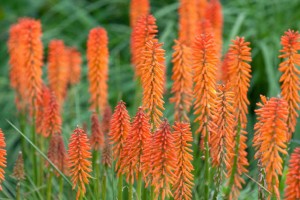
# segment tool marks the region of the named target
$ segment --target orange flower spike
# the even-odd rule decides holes
[[[192,90],[193,86],[193,80],[192,67],[191,56],[192,56],[190,48],[178,41],[175,41],[174,51],[173,56],[173,70],[172,80],[174,81],[172,89],[173,96],[170,100],[170,102],[175,103],[175,120],[180,121],[184,120],[185,121],[189,121],[188,114],[190,110],[192,104],[193,96]]]
[[[156,200],[160,195],[162,200],[166,199],[165,198],[173,196],[171,190],[171,184],[173,184],[175,179],[174,170],[175,170],[177,161],[176,158],[174,142],[174,137],[171,131],[170,126],[166,118],[161,124],[154,136],[153,153],[154,160],[153,161],[153,179],[152,184],[155,188],[154,191],[156,195]]]
[[[210,0],[208,4],[207,5],[205,13],[206,15],[206,19],[210,21],[212,25],[214,32],[216,43],[216,48],[218,53],[221,53],[222,51],[222,43],[223,25],[223,21],[222,6],[219,0]]]
[[[80,52],[74,47],[70,47],[72,48],[67,48],[67,57],[68,63],[69,79],[68,83],[69,83],[72,85],[74,85],[80,82],[81,68],[82,60]]]
[[[194,120],[200,123],[200,126],[198,130],[202,135],[203,139],[206,134],[205,126],[207,126],[212,119],[214,107],[214,102],[216,98],[216,73],[217,69],[216,66],[218,61],[212,34],[203,34],[196,38],[195,43],[193,48],[194,70],[194,77],[193,77],[195,84],[194,90],[195,100],[194,106],[195,110],[194,114],[198,117]]]
[[[54,134],[61,134],[61,130],[62,122],[61,116],[58,103],[57,102],[56,98],[53,92],[51,93],[51,97],[48,105],[43,116],[44,116],[44,120],[42,123],[42,135],[45,137],[47,137]]]
[[[102,154],[101,162],[103,165],[103,166],[111,168],[112,162],[112,158],[111,145],[109,144],[109,140],[107,139],[105,139],[105,142]]]
[[[286,180],[285,196],[285,200],[293,200],[300,199],[300,147],[297,147],[291,155],[289,167]]]
[[[298,52],[300,49],[300,34],[292,30],[286,31],[284,36],[281,37],[281,43],[283,47],[281,51],[280,49],[281,55],[278,57],[284,59],[279,66],[279,70],[282,74],[280,81],[282,83],[281,88],[281,94],[284,99],[288,102],[288,107],[289,111],[288,122],[289,133],[288,140],[290,140],[295,129],[297,122],[298,113],[300,100],[299,91],[300,90],[299,86],[300,82],[299,78],[300,72],[298,68],[296,68],[300,66],[300,53]]]
[[[217,85],[216,110],[216,115],[214,119],[216,127],[216,130],[212,132],[211,140],[210,142],[211,146],[212,164],[217,167],[219,167],[224,164],[230,162],[228,153],[228,149],[231,149],[234,143],[235,131],[235,127],[234,106],[233,108],[234,102],[234,93],[229,82],[225,85]]]
[[[50,143],[49,144],[48,153],[47,155],[49,159],[60,171],[66,174],[68,170],[67,169],[67,162],[66,164],[67,158],[67,154],[62,136],[61,134],[53,134],[51,137]],[[57,173],[55,174],[58,176],[61,174]],[[49,166],[49,164],[47,161],[47,166]]]
[[[131,0],[130,3],[130,25],[132,28],[135,27],[136,24],[138,19],[142,16],[147,15],[149,14],[150,8],[149,0]]]
[[[40,96],[41,94],[41,98],[38,99],[38,109],[36,113],[36,117],[35,121],[36,127],[36,132],[39,134],[43,132],[43,123],[45,119],[46,117],[47,119],[46,112],[46,111],[49,106],[51,98],[51,92],[47,86],[43,85],[43,86]]]
[[[160,124],[162,115],[163,115],[164,105],[163,97],[165,81],[165,73],[166,69],[165,62],[165,51],[161,48],[162,44],[157,42],[157,40],[150,40],[146,45],[147,49],[144,53],[145,62],[142,69],[142,76],[143,98],[142,103],[143,101],[143,106],[150,119],[150,123],[156,127]]]
[[[120,175],[121,170],[120,168],[123,161],[121,155],[124,149],[126,140],[130,129],[130,117],[127,110],[126,109],[125,102],[121,101],[120,101],[116,107],[111,120],[109,138],[113,147],[113,156],[115,160],[117,160],[115,169],[118,171],[118,175]]]
[[[91,152],[91,149],[87,135],[84,131],[83,129],[77,127],[74,131],[74,132],[71,136],[69,144],[68,157],[68,162],[69,174],[70,174],[73,185],[72,189],[76,189],[76,185],[78,187],[78,191],[75,199],[79,199],[80,195],[84,195],[86,191],[85,183],[86,184],[90,183],[89,182],[89,178],[91,178],[90,174],[92,170],[92,164],[90,160],[92,156],[90,150]]]
[[[157,29],[156,20],[153,15],[144,15],[146,16],[141,16],[136,23],[136,25],[133,30],[132,32],[131,39],[131,43],[132,63],[135,67],[135,71],[136,77],[141,77],[142,73],[142,68],[145,61],[144,60],[143,54],[147,47],[146,44],[149,40],[151,40],[155,38],[158,31]]]
[[[122,155],[123,163],[122,161],[121,167],[126,175],[127,182],[134,184],[134,175],[138,175],[138,173],[142,172],[143,164],[144,164],[141,159],[144,153],[144,149],[146,149],[147,141],[151,138],[149,119],[144,112],[142,107],[139,107],[138,111],[132,123],[131,128],[131,129],[127,138],[125,148]]]
[[[192,173],[191,173],[194,169],[192,163],[193,157],[192,152],[193,152],[192,148],[192,144],[191,144],[193,140],[192,135],[190,128],[190,124],[188,123],[175,122],[173,127],[174,131],[173,133],[174,137],[174,142],[177,160],[176,168],[174,173],[175,175],[175,181],[173,185],[174,197],[175,200],[192,200],[192,190],[194,183],[194,177]]]
[[[67,90],[68,78],[67,80],[68,74],[68,70],[67,53],[66,48],[63,41],[61,40],[52,40],[49,44],[48,66],[48,74],[49,86],[50,88],[54,93],[60,106],[61,106],[66,95]]]
[[[40,98],[40,91],[41,93],[43,83],[42,78],[43,53],[43,45],[41,39],[42,34],[42,30],[40,21],[28,18],[24,18],[19,20],[19,24],[20,24],[22,28],[20,42],[21,48],[24,50],[22,59],[24,59],[25,80],[24,82],[26,89],[25,93],[26,98],[26,102],[28,103],[31,114],[34,118],[36,114],[38,98]]]
[[[242,124],[242,128],[246,128],[245,127],[247,123],[247,118],[246,116],[248,112],[248,108],[247,107],[250,103],[247,97],[247,93],[250,85],[251,71],[251,67],[249,63],[252,61],[250,49],[252,48],[249,47],[250,43],[245,41],[243,37],[237,37],[234,41],[233,39],[228,52],[229,59],[228,62],[229,67],[228,72],[229,77],[230,75],[230,81],[234,87],[235,96],[235,100],[236,104],[238,120]]]
[[[146,141],[145,149],[144,150],[141,158],[143,175],[143,179],[145,182],[145,187],[147,187],[150,185],[151,185],[153,178],[153,172],[154,150],[154,144],[155,134],[151,133],[150,136],[151,137],[147,140]]]
[[[198,19],[196,0],[180,0],[179,13],[179,41],[183,43],[188,46],[192,45],[195,38],[196,27]]]
[[[7,153],[5,149],[6,145],[5,138],[4,134],[0,128],[0,192],[2,189],[1,184],[5,179],[4,173],[5,174],[4,168],[6,168],[6,162],[7,164],[6,157]]]
[[[278,176],[282,174],[282,165],[283,161],[279,154],[287,154],[287,144],[286,146],[288,129],[287,125],[288,113],[288,106],[287,102],[283,99],[279,98],[271,98],[265,105],[261,113],[261,119],[260,121],[262,124],[260,128],[261,134],[261,143],[259,149],[261,156],[261,161],[262,165],[265,169],[266,175],[266,181],[268,190],[270,191],[273,197],[280,198],[279,187],[279,183]],[[272,197],[270,195],[269,199]]]
[[[109,56],[107,31],[103,28],[97,27],[90,31],[88,40],[87,45],[87,52],[88,68],[89,66],[88,73],[88,77],[90,84],[89,90],[91,96],[90,100],[91,104],[91,109],[101,113],[104,110],[107,103],[107,91],[108,85],[107,87],[108,75]]]
[[[98,117],[96,113],[93,113],[91,118],[92,124],[91,130],[92,134],[91,135],[90,142],[92,149],[96,150],[102,150],[104,146],[104,135],[101,129],[100,124]]]

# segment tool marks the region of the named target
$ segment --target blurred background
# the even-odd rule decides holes
[[[78,48],[83,56],[81,83],[69,90],[63,113],[63,133],[66,142],[76,125],[89,124],[90,113],[88,109],[89,105],[88,101],[89,97],[88,88],[86,58],[86,41],[90,29],[97,26],[102,26],[108,31],[110,56],[109,77],[109,101],[112,109],[121,98],[126,102],[132,117],[136,110],[134,104],[136,82],[133,77],[134,73],[130,63],[130,51],[129,46],[131,29],[129,25],[129,0],[1,0],[0,5],[0,126],[5,133],[8,145],[8,170],[11,170],[19,150],[20,135],[5,121],[8,119],[18,126],[17,114],[14,102],[14,93],[9,84],[9,75],[8,56],[6,43],[8,35],[9,26],[20,18],[26,16],[40,19],[42,23],[43,35],[42,39],[45,51],[44,59],[46,64],[47,52],[47,47],[51,39],[63,39],[68,46],[74,46]],[[280,95],[279,73],[278,68],[280,61],[278,57],[281,48],[280,38],[286,30],[291,29],[300,30],[300,0],[222,0],[224,20],[224,42],[223,53],[227,50],[230,40],[238,36],[244,36],[251,44],[253,61],[251,65],[253,70],[250,90],[248,95],[251,102],[249,116],[249,123],[248,127],[249,133],[249,158],[253,155],[252,143],[253,127],[255,120],[254,110],[261,94],[270,97]],[[166,51],[167,69],[168,75],[167,84],[168,90],[165,97],[166,107],[165,115],[172,123],[173,119],[173,105],[169,104],[170,90],[172,83],[170,78],[172,67],[171,60],[173,41],[177,38],[178,22],[178,2],[174,0],[151,0],[151,13],[156,17],[159,31],[159,41],[165,43],[163,47]],[[300,135],[298,123],[295,139],[292,141],[292,145],[300,145]],[[250,171],[254,167],[255,163],[250,163]],[[45,81],[47,68],[45,64],[44,69]]]

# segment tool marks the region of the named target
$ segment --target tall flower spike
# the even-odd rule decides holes
[[[141,82],[142,80],[143,94],[143,107],[147,112],[147,113],[150,118],[150,122],[156,127],[160,124],[163,113],[164,107],[163,95],[165,82],[165,73],[166,69],[165,64],[165,51],[161,48],[162,44],[157,42],[157,40],[149,40],[146,45],[146,49],[143,53],[145,62],[142,68],[142,77]]]
[[[192,53],[190,48],[178,41],[175,41],[174,51],[173,56],[173,70],[172,80],[174,81],[172,89],[173,96],[170,100],[170,102],[175,103],[175,120],[180,121],[189,121],[188,114],[192,105],[193,95],[192,91],[193,85],[192,63],[191,61]]]
[[[51,139],[50,141],[48,150],[48,154],[47,154],[50,161],[62,172],[66,174],[67,174],[68,170],[67,167],[67,154],[62,136],[61,134],[56,134],[58,133],[51,135]],[[49,164],[47,161],[46,165],[49,166]],[[59,176],[59,173],[56,173],[57,176]]]
[[[140,17],[148,14],[150,10],[150,7],[149,0],[131,0],[130,3],[130,25],[133,29],[134,28],[137,22],[137,21]]]
[[[146,142],[145,148],[142,155],[141,160],[142,164],[143,178],[145,182],[145,187],[148,187],[148,185],[151,185],[153,178],[153,172],[154,150],[154,140],[155,134],[151,132],[150,137]]]
[[[200,21],[204,19],[207,5],[208,4],[207,0],[196,0],[196,4],[197,10],[198,21]]]
[[[91,96],[90,101],[91,105],[91,109],[101,113],[104,109],[107,103],[107,96],[108,64],[109,59],[108,42],[107,31],[103,28],[97,27],[90,31],[88,40],[87,45],[87,52],[88,68],[89,66],[88,72],[88,76],[90,84],[89,90]]]
[[[210,140],[211,147],[212,161],[213,165],[217,167],[221,167],[230,162],[229,160],[228,149],[232,149],[234,142],[235,132],[235,128],[236,122],[235,124],[234,109],[234,92],[232,91],[232,87],[229,82],[225,85],[217,85],[216,110],[216,114],[214,118],[215,123],[216,127],[216,130],[212,132],[211,141]]]
[[[6,145],[4,134],[0,128],[0,192],[2,189],[1,184],[5,179],[5,175],[4,177],[5,172],[4,168],[6,168],[6,156],[7,154],[5,149]]]
[[[66,95],[67,90],[68,78],[68,68],[67,55],[67,51],[63,41],[61,40],[52,40],[49,44],[48,66],[48,74],[49,86],[50,88],[54,93],[60,106],[61,106]]]
[[[175,122],[174,127],[173,125],[174,130],[173,134],[174,136],[174,142],[177,160],[176,168],[174,173],[175,175],[175,181],[173,185],[174,197],[175,200],[192,200],[192,190],[194,183],[194,177],[192,173],[194,169],[192,163],[193,158],[192,151],[193,153],[191,141],[193,141],[192,134],[190,128],[190,124],[188,123]]]
[[[23,156],[22,152],[20,151],[17,158],[15,165],[13,169],[13,172],[11,176],[17,180],[20,181],[25,179],[24,163]]]
[[[136,23],[131,36],[131,50],[132,56],[131,61],[135,68],[135,71],[136,77],[141,77],[142,69],[143,65],[145,61],[144,60],[143,53],[147,47],[146,44],[149,40],[151,40],[155,38],[158,31],[157,29],[156,20],[152,15],[144,15],[146,16],[141,16]]]
[[[120,167],[123,161],[121,155],[124,149],[126,139],[130,129],[130,117],[127,110],[126,109],[125,103],[121,100],[116,107],[113,115],[111,121],[111,127],[109,135],[109,138],[111,142],[112,145],[113,143],[113,156],[115,160],[117,160],[115,169],[117,170],[119,175],[121,171]]]
[[[168,197],[173,196],[171,190],[171,186],[174,182],[175,174],[174,176],[174,171],[176,167],[176,158],[174,142],[174,137],[170,130],[170,126],[166,118],[161,124],[159,128],[156,132],[154,136],[153,153],[154,160],[153,161],[153,179],[152,184],[155,188],[156,199],[160,195],[162,200]]]
[[[144,112],[142,107],[139,107],[138,111],[132,123],[130,131],[126,141],[126,145],[122,154],[123,163],[122,161],[121,167],[126,175],[127,182],[134,184],[134,175],[138,176],[139,173],[142,172],[143,164],[144,164],[141,159],[147,144],[147,142],[151,136],[150,133],[150,128],[149,119]]]
[[[247,118],[246,116],[248,112],[248,108],[247,107],[250,103],[247,97],[247,93],[250,85],[251,71],[251,65],[248,63],[252,61],[250,49],[252,48],[249,47],[250,43],[245,41],[243,37],[237,37],[234,41],[233,39],[228,52],[228,67],[229,65],[228,74],[230,77],[230,81],[234,87],[236,108],[237,108],[237,112],[238,120],[241,122],[243,129],[247,123]]]
[[[227,166],[227,176],[231,178],[229,178],[230,197],[234,199],[238,198],[239,192],[244,182],[242,178],[242,174],[249,172],[246,168],[249,164],[247,158],[247,150],[246,152],[247,144],[246,145],[247,138],[246,133],[247,117],[249,101],[247,97],[247,93],[250,85],[251,71],[251,67],[249,63],[252,59],[249,44],[249,42],[245,42],[244,38],[237,37],[234,41],[233,39],[228,52],[228,67],[229,65],[228,73],[231,83],[234,87],[233,88],[235,99],[234,99],[236,111],[235,111],[237,130],[236,138],[232,149],[229,149],[230,162]]]
[[[44,115],[44,120],[42,123],[42,135],[45,137],[47,137],[56,133],[61,134],[61,130],[62,122],[60,111],[56,98],[53,92],[52,91],[51,97],[49,103],[45,109],[46,109]]]
[[[180,42],[186,44],[184,45],[190,46],[192,45],[195,38],[196,27],[198,19],[196,3],[196,0],[180,0],[179,13],[179,40]]]
[[[29,106],[30,113],[34,118],[36,114],[38,98],[40,98],[40,94],[42,89],[42,76],[43,54],[43,47],[41,39],[42,33],[41,25],[40,21],[28,18],[24,18],[19,21],[22,28],[21,35],[20,43],[21,47],[24,51],[23,54],[25,75],[25,79],[24,83],[26,88],[26,101]]]
[[[287,177],[286,182],[285,196],[285,200],[293,200],[300,199],[300,147],[296,147],[294,151],[291,156],[290,161]]]
[[[223,25],[223,21],[222,6],[219,0],[210,0],[208,4],[207,5],[205,15],[206,13],[206,19],[210,21],[214,30],[215,39],[216,43],[216,48],[217,52],[221,54],[222,50],[222,43]]]
[[[81,56],[80,52],[74,47],[70,47],[72,48],[67,48],[67,54],[68,66],[69,78],[68,83],[72,85],[74,85],[80,82],[81,70],[82,59]]]
[[[98,117],[99,116],[95,113],[93,113],[91,119],[92,124],[91,126],[91,130],[92,134],[91,135],[90,142],[92,149],[96,150],[102,150],[104,146],[104,135],[101,129],[100,124]]]
[[[212,119],[214,107],[214,102],[216,98],[216,65],[218,61],[216,54],[213,38],[212,34],[203,34],[196,38],[193,51],[194,67],[194,79],[195,85],[194,89],[195,101],[194,105],[195,109],[194,114],[198,117],[194,120],[200,123],[200,126],[198,130],[202,135],[203,139],[204,138],[208,129],[209,124]]]
[[[229,71],[228,73],[229,67],[229,53],[226,53],[223,59],[221,66],[221,78],[222,82],[226,83],[230,80]]]
[[[90,183],[89,182],[89,178],[91,178],[90,174],[92,170],[91,167],[92,165],[90,160],[92,156],[90,151],[91,149],[87,135],[82,129],[77,127],[74,131],[74,132],[71,136],[69,145],[68,156],[68,162],[69,174],[70,174],[73,185],[72,189],[76,189],[76,185],[78,187],[78,191],[75,199],[79,199],[80,195],[84,195],[86,191],[85,183],[86,184]]]
[[[25,107],[25,103],[24,101],[26,97],[25,94],[26,93],[25,86],[25,82],[26,80],[24,75],[22,74],[25,74],[23,55],[24,57],[24,49],[23,51],[24,46],[21,45],[21,41],[22,35],[21,36],[22,27],[19,23],[15,24],[10,27],[8,44],[8,50],[10,58],[9,60],[10,68],[10,86],[16,90],[16,98],[17,106],[18,110],[23,111],[24,111]]]
[[[108,167],[110,168],[112,164],[112,157],[111,146],[108,139],[106,137],[104,147],[103,149],[101,163],[102,161],[103,166]]]
[[[281,43],[283,47],[281,51],[280,49],[281,54],[278,58],[283,58],[284,60],[279,66],[279,71],[283,73],[280,79],[281,84],[281,94],[283,98],[287,101],[289,110],[288,123],[289,133],[288,140],[292,139],[292,134],[295,130],[298,115],[300,99],[299,93],[300,87],[299,89],[300,80],[299,78],[300,72],[298,68],[296,68],[300,66],[300,53],[298,52],[300,49],[300,34],[292,30],[286,31],[284,36],[281,37]]]
[[[266,177],[267,187],[271,194],[268,199],[275,197],[279,199],[280,198],[279,187],[279,181],[278,176],[282,174],[282,165],[283,161],[279,154],[287,154],[286,148],[287,136],[288,129],[287,125],[288,113],[288,104],[284,99],[278,98],[272,98],[268,101],[262,109],[260,116],[260,128],[261,142],[259,147],[259,151],[261,156],[261,163],[264,168],[266,173]]]

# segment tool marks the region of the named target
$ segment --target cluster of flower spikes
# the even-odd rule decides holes
[[[88,77],[90,85],[89,87],[90,95],[91,110],[102,113],[107,105],[107,94],[108,66],[109,53],[108,48],[108,39],[106,30],[102,28],[98,27],[92,29],[89,34],[87,45],[87,49],[88,71]]]

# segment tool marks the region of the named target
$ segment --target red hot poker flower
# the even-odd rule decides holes
[[[91,145],[92,149],[96,150],[102,150],[104,146],[104,135],[101,129],[99,119],[98,120],[98,115],[95,113],[93,113],[91,118],[92,124],[91,130],[92,132],[90,140]]]
[[[4,173],[5,174],[4,168],[6,168],[6,156],[7,154],[5,149],[6,145],[4,134],[0,128],[0,183],[2,183],[5,179]],[[2,189],[1,184],[0,186],[0,192]]]
[[[130,25],[133,29],[134,28],[137,22],[137,21],[140,17],[148,14],[150,10],[149,0],[131,0],[130,3]]]
[[[285,196],[285,200],[291,200],[300,199],[300,147],[296,147],[294,151],[291,156],[290,161],[287,177],[286,182]]]

